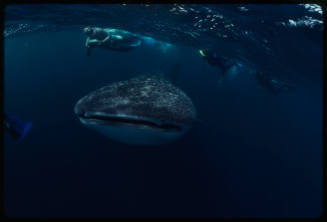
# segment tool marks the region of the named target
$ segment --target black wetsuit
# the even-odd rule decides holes
[[[108,33],[102,29],[98,28],[95,28],[95,30],[92,35],[89,36],[91,40],[92,39],[103,40],[108,36]]]

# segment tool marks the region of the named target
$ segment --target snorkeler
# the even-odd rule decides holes
[[[84,33],[88,36],[86,40],[87,54],[89,56],[91,52],[92,51],[90,51],[92,47],[100,47],[106,49],[114,50],[125,51],[135,48],[141,45],[142,41],[141,40],[138,36],[127,31],[122,30],[105,28],[93,27],[88,26],[83,29]]]
[[[32,123],[30,122],[25,122],[21,120],[14,116],[13,116],[6,113],[4,115],[4,120],[3,124],[6,131],[10,133],[14,139],[19,140],[20,140],[28,133],[32,126]]]
[[[259,83],[270,91],[270,92],[274,94],[278,94],[282,92],[291,91],[289,90],[294,90],[295,86],[285,81],[282,81],[276,78],[266,75],[263,74],[263,72],[257,71],[256,74],[256,78]]]
[[[237,67],[241,67],[242,65],[234,60],[223,56],[218,55],[215,51],[204,49],[203,50],[199,50],[199,52],[200,54],[207,63],[212,66],[217,67],[222,71],[220,77],[219,82],[221,83],[227,72],[228,73],[232,68]]]

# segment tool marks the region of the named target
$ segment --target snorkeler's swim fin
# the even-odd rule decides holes
[[[17,140],[21,140],[30,130],[32,126],[32,123],[28,121],[28,122],[23,121],[14,116],[10,115],[5,113],[4,118],[4,126],[5,130],[11,134],[13,138]]]

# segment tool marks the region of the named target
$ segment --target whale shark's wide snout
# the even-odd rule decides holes
[[[131,127],[140,128],[147,128],[155,130],[155,129],[159,130],[168,131],[180,131],[185,130],[183,126],[179,124],[171,122],[170,123],[166,122],[162,122],[158,120],[147,118],[120,115],[101,113],[88,113],[78,112],[76,113],[82,123],[86,124],[95,125],[95,124],[102,125],[114,125],[118,126],[119,125],[123,126],[123,125]]]
[[[153,145],[167,143],[181,136],[189,130],[195,118],[195,109],[190,99],[180,90],[172,85],[168,81],[156,76],[143,76],[126,81],[117,82],[101,88],[81,98],[76,104],[74,110],[80,121],[84,124],[100,132],[109,138],[128,144],[149,145]]]

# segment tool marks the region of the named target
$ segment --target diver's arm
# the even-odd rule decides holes
[[[89,48],[99,45],[99,40],[95,39],[89,39],[87,48]]]
[[[91,47],[87,47],[86,54],[88,56],[92,55],[91,54]]]
[[[85,46],[88,48],[90,47],[89,44],[90,37],[87,37]]]
[[[100,45],[104,43],[110,39],[110,35],[108,35],[105,39],[101,40],[98,40],[98,45]]]

